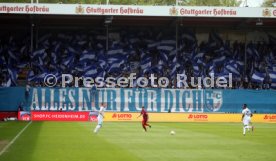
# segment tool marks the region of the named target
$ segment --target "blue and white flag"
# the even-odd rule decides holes
[[[34,51],[32,55],[32,58],[41,57],[45,57],[46,53],[45,54],[45,49],[39,49],[35,51]]]
[[[44,72],[40,73],[37,77],[38,80],[42,82],[43,80],[44,82],[44,78],[50,73],[47,73],[45,70]]]
[[[176,41],[174,40],[165,40],[161,41],[159,46],[157,46],[157,48],[160,52],[164,52],[168,54],[169,53],[173,50],[175,49],[176,45]]]
[[[176,41],[174,40],[163,40],[160,42],[160,46],[171,46],[175,47]]]
[[[56,53],[52,52],[51,55],[51,60],[53,64],[57,64],[57,57]]]
[[[164,61],[162,62],[167,62],[169,59],[166,53],[164,52],[160,52],[160,60]]]
[[[17,61],[18,60],[18,56],[17,55],[14,51],[8,50],[8,52],[9,58],[13,58],[12,59]]]
[[[276,72],[274,71],[269,71],[269,76],[272,82],[275,83],[276,83]]]
[[[193,60],[202,59],[203,58],[205,53],[201,52],[197,53],[196,52],[194,56],[193,54]]]
[[[223,56],[219,57],[215,59],[213,59],[213,63],[216,64],[223,64],[225,62],[226,58],[226,56]]]
[[[17,66],[17,67],[21,69],[27,66],[28,64],[28,62],[21,61],[23,62],[19,62]]]
[[[111,64],[110,64],[108,72],[117,72],[122,70],[121,67],[121,65],[125,63],[125,61],[123,60],[120,60],[116,61]]]
[[[32,70],[30,70],[27,75],[27,79],[30,83],[30,81],[35,81],[36,77],[36,76]]]
[[[8,82],[7,80],[5,87],[11,87],[12,86],[12,82],[11,78],[8,78]]]
[[[82,62],[95,60],[96,56],[96,54],[94,52],[86,50],[84,50],[81,55],[79,61]]]
[[[182,34],[181,38],[190,42],[196,42],[196,37],[194,33],[190,31],[186,30],[182,33]]]
[[[140,64],[141,69],[144,70],[151,67],[151,58],[146,58],[148,59],[142,60],[142,62]]]
[[[171,78],[177,74],[177,66],[175,64],[170,72],[170,76]]]
[[[199,66],[195,63],[193,63],[193,72],[194,76],[199,77],[200,75],[200,71]]]
[[[105,78],[106,74],[106,72],[104,70],[100,72],[99,71],[97,77]]]
[[[271,83],[271,86],[269,86],[273,89],[276,89],[276,83]]]
[[[240,76],[240,73],[238,69],[238,65],[235,63],[228,63],[225,68],[231,73],[235,76]]]
[[[157,49],[161,52],[169,53],[176,47],[172,46],[168,46],[162,45],[164,46],[158,46]]]
[[[256,60],[257,59],[260,57],[259,52],[257,50],[255,45],[251,43],[247,45],[246,52],[247,53],[249,57],[251,57]]]
[[[264,81],[265,75],[266,74],[255,71],[252,76],[251,79],[252,82],[258,83],[262,83]]]
[[[211,47],[220,46],[222,46],[224,44],[222,39],[219,35],[219,34],[213,31],[210,33],[209,34],[209,43]]]
[[[229,72],[227,70],[223,70],[223,71],[219,73],[216,73],[216,76],[215,74],[216,78],[229,78]]]
[[[98,73],[96,66],[91,66],[85,70],[84,77],[93,77],[93,78],[97,77]]]
[[[205,62],[204,63],[203,59],[197,59],[196,63],[197,61],[197,64],[201,64],[204,68],[205,67],[207,66]]]
[[[15,69],[9,68],[8,69],[9,77],[11,80],[12,85],[17,85],[16,81],[17,83],[17,76],[18,78],[17,71]]]
[[[272,66],[272,71],[276,72],[276,64]]]
[[[99,66],[103,69],[105,69],[107,65],[106,61],[102,59],[100,59],[98,60]]]
[[[124,54],[124,50],[123,49],[119,49],[113,48],[115,49],[109,49],[111,50],[107,51],[107,55],[111,56],[110,55],[120,54]]]
[[[159,47],[160,42],[151,42],[153,43],[148,43],[148,46],[147,44],[148,49],[153,49],[157,47],[158,45]]]

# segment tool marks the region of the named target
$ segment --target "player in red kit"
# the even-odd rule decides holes
[[[142,108],[140,115],[136,118],[138,118],[142,115],[143,115],[142,126],[144,129],[146,133],[147,129],[146,126],[149,126],[151,129],[151,125],[150,125],[146,122],[148,122],[148,114],[143,105]]]

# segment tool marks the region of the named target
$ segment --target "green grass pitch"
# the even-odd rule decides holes
[[[256,130],[249,133],[245,136],[242,135],[242,127],[241,123],[151,123],[152,127],[147,133],[143,131],[140,122],[134,122],[130,123],[124,122],[104,122],[104,126],[98,134],[91,132],[97,123],[81,122],[31,122],[27,128],[19,135],[18,134],[29,122],[0,122],[0,153],[0,161],[215,161],[276,161],[276,124],[255,124]],[[170,135],[171,130],[175,131],[176,135]],[[18,136],[12,144],[9,143],[17,136]],[[8,148],[5,147],[10,144]]]

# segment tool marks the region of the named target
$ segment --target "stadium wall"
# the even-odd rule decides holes
[[[149,115],[149,121],[152,122],[241,122],[241,114],[236,114],[214,113],[155,113],[151,112]],[[24,111],[20,111],[18,114],[18,120],[27,121],[31,121],[29,120],[36,121],[88,121],[97,122],[97,112],[61,112],[63,111],[56,112],[34,111],[30,112]],[[104,120],[111,122],[136,122],[141,121],[141,118],[137,118],[140,113],[138,112],[106,112]],[[252,122],[271,123],[276,123],[276,114],[254,114],[252,118]]]
[[[103,88],[96,90],[92,90],[88,88],[31,88],[28,92],[22,87],[15,87],[11,88],[0,88],[0,111],[17,111],[20,104],[24,111],[30,111],[95,111],[99,109],[99,104],[102,102],[107,102],[107,111],[128,112],[135,112],[140,111],[143,105],[150,112],[170,112],[217,113],[240,113],[242,104],[246,103],[252,111],[254,113],[276,113],[276,91],[272,90],[234,90],[212,89],[174,89],[152,88]]]
[[[241,122],[241,114],[222,114],[202,113],[149,113],[149,121],[152,122]],[[109,112],[105,114],[105,121],[110,121],[115,122],[122,121],[126,121],[130,122],[135,121],[141,121],[141,118],[137,118],[138,115],[139,117],[139,113],[130,113],[132,112],[126,113],[120,113],[122,112],[116,113]],[[276,123],[276,115],[270,114],[254,114],[252,118],[252,122],[271,123]]]

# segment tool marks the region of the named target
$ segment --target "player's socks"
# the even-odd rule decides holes
[[[252,130],[252,126],[247,126],[248,132],[249,132],[251,128]]]
[[[147,131],[146,126],[144,124],[143,127],[145,131],[146,133]]]
[[[253,125],[251,129],[253,133],[254,130],[254,126]]]
[[[246,131],[246,127],[243,127],[243,135],[245,135]]]
[[[97,125],[95,129],[94,128],[94,133],[98,133],[98,132],[101,127],[100,125]]]

